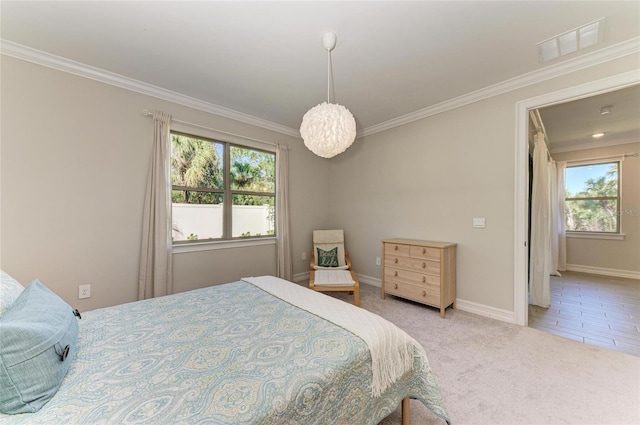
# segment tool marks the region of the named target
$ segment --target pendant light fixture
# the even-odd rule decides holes
[[[322,42],[328,53],[328,78],[327,101],[320,104],[307,111],[303,117],[300,132],[306,147],[319,157],[331,158],[345,151],[355,141],[356,131],[356,125],[354,117],[346,107],[338,104],[330,103],[330,90],[332,85],[331,68],[331,52],[335,47],[337,40],[336,34],[331,32],[323,34]]]

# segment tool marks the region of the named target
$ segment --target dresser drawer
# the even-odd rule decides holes
[[[413,285],[408,283],[394,282],[387,282],[385,289],[386,293],[413,300],[422,303],[437,306],[440,304],[440,295],[439,290],[434,292],[433,288],[429,287]]]
[[[425,274],[392,267],[385,267],[385,281],[392,282],[408,283],[420,286],[432,286],[435,290],[439,292],[440,284],[440,277],[438,276]]]
[[[405,298],[439,308],[441,317],[445,318],[445,310],[450,306],[455,309],[456,297],[456,243],[428,241],[400,238],[382,240],[382,273],[381,297],[384,299],[386,293]]]
[[[440,263],[438,262],[405,257],[397,256],[385,256],[385,267],[400,268],[407,269],[414,272],[425,273],[438,276],[440,273]]]
[[[410,256],[414,258],[424,259],[436,261],[440,261],[441,250],[437,248],[418,246],[410,246]]]
[[[384,246],[384,251],[385,257],[392,255],[395,256],[410,257],[411,245],[385,243]]]

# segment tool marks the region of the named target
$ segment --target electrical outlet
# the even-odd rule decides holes
[[[301,254],[301,261],[306,261],[307,257],[307,255],[305,251],[304,250]]]
[[[90,298],[91,294],[91,286],[87,284],[88,285],[80,285],[79,288],[78,298],[81,299]]]
[[[376,266],[380,266],[381,264],[381,259],[380,257],[376,257],[376,263],[375,261]]]

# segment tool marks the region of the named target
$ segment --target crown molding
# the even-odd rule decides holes
[[[182,94],[98,68],[5,40],[0,39],[0,53],[12,57],[122,88],[161,99],[290,136],[301,138],[298,130]],[[498,95],[626,56],[640,52],[640,36],[539,70],[533,71],[434,105],[363,129],[357,136],[358,138],[370,135],[435,115]]]
[[[434,105],[363,129],[358,137],[367,136],[454,109],[501,94],[561,76],[629,55],[640,52],[640,37],[636,37],[620,43],[571,59],[509,79]]]
[[[231,119],[268,130],[295,137],[300,138],[300,134],[298,130],[240,112],[156,86],[115,73],[68,59],[2,39],[0,43],[0,53],[15,58],[104,83],[185,106]]]

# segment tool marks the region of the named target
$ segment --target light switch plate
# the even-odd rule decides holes
[[[486,226],[486,221],[484,217],[480,217],[482,218],[473,218],[473,227],[476,228],[485,228]]]

